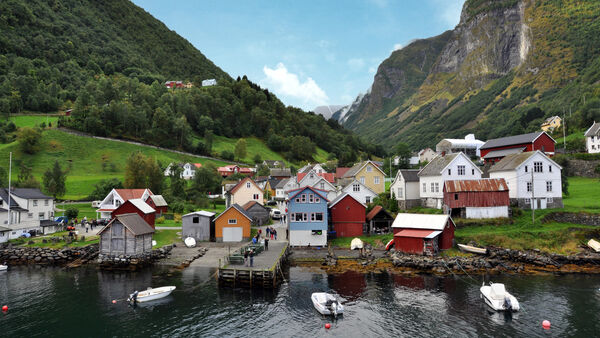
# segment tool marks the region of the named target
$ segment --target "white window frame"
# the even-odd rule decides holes
[[[311,222],[315,222],[316,220],[316,214],[314,213],[310,213],[310,220]]]
[[[373,169],[369,164],[366,169],[366,172],[372,172],[373,170]]]
[[[246,183],[246,188],[251,188],[251,183],[249,182]]]
[[[308,214],[306,213],[302,213],[304,223],[305,222],[309,221],[308,220]]]
[[[38,219],[40,220],[44,220],[45,218],[45,212],[38,212]]]
[[[553,203],[553,197],[547,197],[546,201],[548,202],[546,203]]]
[[[367,204],[370,203],[371,203],[371,197],[369,196],[365,196],[365,200]]]
[[[466,175],[466,166],[464,165],[458,165],[457,168],[457,173],[459,176],[463,176]]]
[[[308,203],[314,203],[314,196],[313,194],[309,194],[308,197]]]
[[[29,212],[31,213],[28,213],[28,218],[33,218],[33,213]]]
[[[353,192],[360,192],[360,185],[358,184],[353,184]]]
[[[316,196],[315,195],[314,203],[320,203],[320,198]]]
[[[538,161],[535,161],[534,164],[534,173],[543,173],[543,163]]]
[[[548,192],[552,192],[553,190],[552,181],[546,181],[546,191]]]
[[[45,199],[47,200],[43,200],[45,201],[45,206],[48,206],[49,204],[49,200]]]
[[[307,198],[306,194],[301,194],[301,198],[300,199],[301,203],[306,203],[307,199]]]
[[[38,200],[34,200],[32,201],[33,205],[34,206],[38,206]]]
[[[532,182],[526,182],[526,187],[527,192],[531,192],[533,188],[533,186]]]
[[[365,176],[361,176],[359,181],[360,181],[361,184],[365,184]]]
[[[376,185],[380,184],[380,178],[379,176],[375,176],[374,179],[374,184],[378,184]]]
[[[253,199],[255,200],[259,200],[260,196],[259,198],[259,194],[253,194]]]
[[[422,187],[423,193],[426,193],[426,183],[422,183]]]
[[[237,219],[228,219],[228,224],[237,224]]]
[[[430,186],[430,190],[432,193],[435,192],[435,183],[433,182],[431,182]]]
[[[403,187],[399,187],[398,190],[398,198],[404,198],[403,193]]]
[[[315,217],[315,222],[322,222],[324,218],[324,216],[322,212],[317,212],[319,213],[314,213]],[[316,216],[320,216],[320,220],[316,218],[318,217]]]
[[[435,185],[435,191],[436,193],[439,192],[439,183],[436,182]]]

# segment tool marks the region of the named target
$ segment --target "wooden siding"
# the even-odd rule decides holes
[[[451,208],[476,207],[508,206],[510,204],[508,191],[484,192],[444,192],[444,204]]]
[[[100,241],[100,253],[114,255],[138,255],[152,250],[152,234],[147,234],[136,236],[121,224],[115,221],[111,224],[111,228],[101,234]]]
[[[250,239],[251,224],[250,220],[236,209],[232,207],[228,209],[218,218],[215,222],[215,237],[222,240],[223,236],[223,227],[243,227],[242,237],[245,239]],[[230,219],[237,219],[237,224],[229,224],[228,221]]]

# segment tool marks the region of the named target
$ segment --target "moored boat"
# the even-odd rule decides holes
[[[390,240],[386,245],[385,250],[388,251],[392,248],[394,247],[394,239]]]
[[[311,295],[311,299],[316,310],[320,313],[324,315],[332,315],[336,316],[342,314],[343,314],[344,308],[339,302],[335,296],[328,293],[322,292],[316,292]]]
[[[487,305],[493,309],[497,311],[518,311],[520,308],[518,300],[512,295],[506,291],[504,284],[500,283],[490,283],[490,285],[483,284],[480,289],[481,295]]]
[[[174,286],[164,286],[166,287],[153,288],[149,288],[146,290],[140,292],[136,291],[129,296],[128,301],[132,303],[140,303],[160,299],[166,297],[171,294],[172,291],[177,288]]]
[[[596,252],[600,252],[600,242],[597,241],[593,239],[590,239],[587,243],[588,247],[589,247],[595,251]]]
[[[480,248],[473,246],[462,244],[457,244],[458,247],[460,251],[466,252],[480,254],[484,254],[484,255],[488,253],[488,250],[485,248]]]
[[[4,271],[7,270],[8,266],[5,264],[0,264],[0,271]]]
[[[363,247],[363,242],[362,240],[358,238],[354,238],[351,242],[350,248],[352,249],[350,250],[362,249]]]

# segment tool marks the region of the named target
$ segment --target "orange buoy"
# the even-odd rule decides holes
[[[551,325],[550,321],[548,320],[544,320],[542,323],[543,328],[546,329],[550,329]]]
[[[115,304],[118,302],[116,300],[112,300],[112,303]]]
[[[326,323],[325,326],[326,329],[330,329],[331,325],[330,323]]]
[[[7,311],[8,310],[8,306],[7,305],[3,305],[5,306],[2,306],[2,311]]]

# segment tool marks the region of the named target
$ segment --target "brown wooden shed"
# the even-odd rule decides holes
[[[152,251],[152,237],[155,230],[141,217],[136,213],[116,215],[98,234],[100,235],[100,253],[110,255],[138,255]]]

